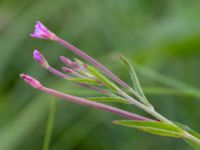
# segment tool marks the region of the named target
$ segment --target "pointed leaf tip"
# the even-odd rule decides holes
[[[125,64],[127,65],[130,75],[133,85],[133,86],[135,90],[131,89],[130,88],[130,92],[134,94],[134,95],[138,97],[136,94],[140,95],[139,96],[139,100],[145,104],[150,107],[153,107],[147,99],[143,91],[141,86],[137,75],[134,68],[133,67],[130,63],[125,57],[121,56],[120,57]]]

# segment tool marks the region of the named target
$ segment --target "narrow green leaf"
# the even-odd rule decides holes
[[[105,85],[109,87],[115,91],[118,89],[116,85],[112,82],[110,81],[104,76],[96,69],[93,67],[89,65],[87,67],[88,71],[92,74],[99,80],[105,84]]]
[[[122,59],[127,66],[129,70],[131,78],[134,88],[136,91],[137,92],[143,97],[145,97],[144,93],[141,87],[139,80],[135,71],[133,67],[130,63],[125,57],[121,56],[120,58]]]
[[[137,96],[136,92],[137,93],[142,97],[139,97],[139,100],[148,106],[152,106],[145,96],[145,95],[140,84],[138,77],[133,67],[125,57],[122,56],[120,57],[127,66],[129,70],[130,74],[134,89],[135,89],[135,91],[132,89],[130,89],[130,93],[131,92],[136,96]]]
[[[126,99],[115,97],[89,97],[91,98],[86,98],[93,101],[109,102],[115,102],[124,103],[128,104],[128,101]]]
[[[168,124],[160,122],[150,121],[141,121],[125,120],[117,120],[112,122],[115,124],[122,125],[124,126],[136,128],[149,133],[162,136],[174,137],[177,138],[182,137],[182,129],[181,129],[178,127]]]
[[[85,83],[95,85],[101,85],[99,84],[101,83],[96,80],[88,78],[71,78],[66,80],[73,81],[79,83]]]

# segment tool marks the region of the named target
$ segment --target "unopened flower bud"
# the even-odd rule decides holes
[[[34,50],[33,55],[33,57],[42,67],[47,68],[49,67],[49,65],[47,61],[43,55],[37,50]]]
[[[30,85],[35,88],[40,89],[42,86],[40,82],[34,78],[25,74],[20,74],[20,76],[24,81]]]
[[[64,64],[69,66],[73,68],[79,68],[80,66],[77,62],[73,61],[72,61],[68,58],[64,56],[60,56],[60,59]]]
[[[65,67],[62,67],[62,70],[67,73],[73,73],[75,71],[73,69]]]

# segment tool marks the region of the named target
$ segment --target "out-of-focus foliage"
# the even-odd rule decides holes
[[[61,54],[73,58],[75,56],[58,44],[48,41],[29,38],[30,31],[32,32],[35,21],[40,20],[53,31],[62,37],[68,40],[94,57],[116,73],[126,81],[131,84],[127,68],[119,61],[119,54],[126,55],[133,63],[137,63],[136,71],[140,72],[139,77],[145,93],[150,101],[154,104],[156,109],[162,114],[171,119],[188,125],[196,131],[200,131],[199,124],[200,112],[200,80],[199,76],[200,70],[200,0],[194,0],[94,0],[42,0],[38,1],[26,0],[1,0],[0,3],[0,150],[35,150],[42,149],[43,145],[47,122],[47,117],[48,110],[52,97],[35,90],[25,84],[19,78],[19,73],[24,72],[32,75],[39,79],[47,86],[80,96],[92,96],[95,94],[85,89],[80,88],[53,76],[41,68],[37,63],[32,60],[32,51],[35,47],[42,51],[52,65],[60,69],[61,65],[58,58]],[[163,138],[145,133],[131,128],[127,128],[113,125],[110,121],[122,118],[107,113],[76,105],[58,100],[56,106],[56,111],[52,136],[49,150],[109,150],[113,149],[118,150],[126,149],[145,150],[156,150],[162,148],[162,150],[191,150],[192,148],[180,140],[163,137]],[[127,107],[126,109],[145,115],[145,113],[133,107]],[[155,74],[144,69],[142,66],[149,68],[163,75],[154,76]],[[186,84],[183,84],[175,81],[177,80]]]

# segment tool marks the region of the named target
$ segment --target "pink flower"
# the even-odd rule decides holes
[[[48,39],[52,40],[56,38],[56,35],[53,33],[39,21],[37,21],[35,25],[35,29],[34,32],[30,34],[31,36],[31,37],[44,39]]]
[[[42,86],[39,81],[30,76],[29,76],[25,74],[20,74],[20,76],[24,81],[30,85],[35,88],[40,89],[42,88]]]
[[[37,50],[34,50],[33,55],[33,57],[42,67],[47,68],[49,67],[48,63],[44,56]]]

